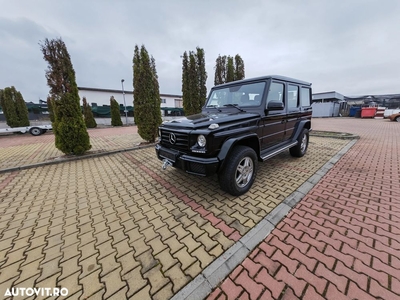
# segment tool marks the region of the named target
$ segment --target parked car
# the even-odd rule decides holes
[[[200,114],[189,116],[163,123],[159,128],[160,140],[156,147],[157,157],[163,161],[163,169],[169,166],[181,169],[190,174],[205,176],[218,174],[221,189],[235,196],[243,194],[249,190],[255,180],[258,161],[264,161],[286,150],[294,157],[302,157],[306,152],[308,146],[311,123],[312,108],[310,104],[312,92],[310,83],[282,76],[265,76],[257,78],[242,80],[216,86],[211,91],[207,101]]]
[[[400,122],[400,113],[396,113],[391,115],[390,114],[389,118],[391,121],[395,121]]]
[[[400,113],[400,109],[385,109],[384,114],[384,118],[387,119],[388,119],[390,115]]]

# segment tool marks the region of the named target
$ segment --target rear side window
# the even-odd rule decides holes
[[[301,106],[310,106],[311,100],[311,96],[310,89],[308,88],[302,87],[301,90]]]
[[[299,90],[298,86],[288,84],[288,107],[291,108],[297,108],[299,103],[298,98],[299,100]]]

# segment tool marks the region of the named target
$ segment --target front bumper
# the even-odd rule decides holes
[[[181,169],[188,173],[201,176],[209,176],[217,173],[220,163],[219,158],[205,158],[193,156],[186,154],[176,150],[167,148],[157,144],[155,148],[157,156],[161,161],[166,159],[171,163],[173,167]]]

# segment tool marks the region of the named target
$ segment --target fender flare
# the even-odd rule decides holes
[[[225,141],[222,146],[221,149],[218,154],[218,159],[221,163],[220,168],[218,169],[222,169],[224,165],[225,159],[236,144],[242,140],[249,138],[256,138],[258,142],[258,137],[256,133],[252,133],[244,136],[242,136],[231,138]],[[256,150],[257,156],[259,156],[260,149]],[[258,148],[260,147],[258,143]]]
[[[308,130],[311,131],[311,121],[309,120],[304,120],[300,121],[295,131],[292,139],[295,140],[297,140],[298,137],[301,133],[303,129],[308,127]],[[309,124],[309,126],[305,126],[308,124]]]

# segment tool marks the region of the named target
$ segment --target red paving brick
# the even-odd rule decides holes
[[[204,217],[212,223],[215,227],[219,229],[229,238],[237,242],[242,236],[233,228],[229,226],[221,219],[216,217],[209,211],[194,201],[192,199],[176,188],[172,192],[193,210],[198,212]],[[125,152],[124,155],[146,173],[151,176],[154,180],[164,186],[168,186],[169,185],[166,180],[165,180],[158,175],[152,170],[151,170],[146,166],[130,154]]]
[[[360,139],[334,166],[271,233],[232,273],[220,286],[223,290],[229,286],[229,294],[224,294],[229,300],[245,295],[251,299],[383,299],[400,299],[400,240],[399,236],[400,230],[400,175],[400,124],[386,120],[371,120],[345,118],[313,120],[313,130],[347,132],[359,135]],[[221,289],[217,288],[207,299],[218,299]]]

